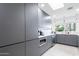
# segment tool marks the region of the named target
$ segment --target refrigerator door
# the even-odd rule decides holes
[[[38,4],[36,3],[28,3],[30,4],[25,4],[25,13],[26,25],[26,40],[30,40],[35,39],[38,37]]]
[[[4,3],[0,4],[0,46],[2,46],[15,43],[18,42],[24,41],[25,39],[24,40],[25,36],[25,30],[24,17],[24,4],[18,3],[19,4],[14,3],[16,4],[12,3],[13,4],[7,3]]]

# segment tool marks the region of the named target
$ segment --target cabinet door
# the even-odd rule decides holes
[[[52,36],[47,36],[47,42],[48,48],[52,46],[53,41]]]
[[[40,47],[40,42],[37,38],[36,40],[27,41],[26,44],[26,56],[39,56],[40,54],[39,45]]]
[[[40,46],[40,53],[39,51],[40,55],[41,55],[47,51],[48,47],[47,41],[44,45]]]
[[[57,42],[60,43],[66,44],[69,45],[77,46],[77,36],[75,35],[57,35]]]
[[[77,46],[77,35],[69,35],[65,37],[69,37],[68,38],[67,44],[75,46]]]
[[[47,36],[39,39],[46,39],[46,42],[41,46],[40,47],[40,53],[41,55],[47,51],[52,45],[52,41],[51,36]]]
[[[49,47],[49,45],[47,37],[43,37],[39,39],[41,40],[45,39],[46,41],[41,44],[40,45],[40,52],[41,56],[44,52],[46,52]]]
[[[18,42],[24,41],[25,39],[24,40],[25,33],[24,20],[24,4],[18,3],[19,4],[15,3],[10,4],[6,3],[2,3],[1,5],[0,3],[0,46],[11,44]]]
[[[26,25],[26,40],[30,40],[35,39],[38,37],[38,4],[34,3],[28,3],[30,4],[25,4],[25,13]]]
[[[0,49],[0,56],[25,56],[25,43],[19,43],[21,44],[17,44],[9,46],[8,46],[1,48]]]
[[[53,44],[54,43],[56,43],[56,36],[52,37]]]
[[[66,39],[64,35],[60,34],[59,33],[56,37],[56,42],[59,43],[65,43],[65,39]]]
[[[77,36],[77,44],[79,48],[79,36]]]

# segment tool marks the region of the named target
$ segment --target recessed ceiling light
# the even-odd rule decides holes
[[[41,4],[41,7],[44,7],[45,5],[46,4]]]
[[[52,8],[54,10],[64,7],[64,4],[62,3],[49,3],[49,4]]]

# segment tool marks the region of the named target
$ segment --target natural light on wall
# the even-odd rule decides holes
[[[41,7],[45,7],[45,4],[41,4]]]
[[[75,10],[78,11],[79,11],[79,7],[78,9]]]
[[[53,10],[54,10],[64,7],[64,4],[62,3],[49,3],[49,4]]]

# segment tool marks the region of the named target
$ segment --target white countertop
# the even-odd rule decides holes
[[[55,34],[50,34],[46,35],[37,37],[40,38],[47,36],[51,36],[52,35],[54,37],[57,35]]]
[[[61,34],[68,35],[79,35],[79,33],[77,32],[72,32],[74,31],[70,32],[69,33],[69,34],[66,32],[56,32],[56,34]]]

